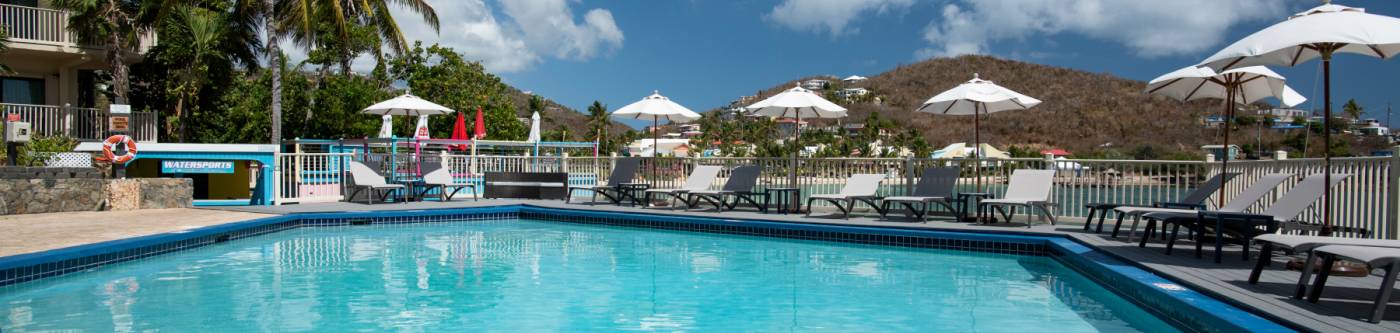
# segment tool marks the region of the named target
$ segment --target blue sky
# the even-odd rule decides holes
[[[635,1],[549,0],[428,0],[442,16],[442,32],[436,35],[404,13],[399,16],[408,37],[452,46],[513,84],[581,110],[596,99],[615,109],[657,90],[698,112],[718,107],[739,96],[807,75],[872,76],[904,64],[939,56],[974,53],[1111,74],[1142,81],[1197,62],[1230,43],[1295,13],[1320,4],[1314,0],[1073,0],[1057,1],[987,0],[675,0]],[[1334,110],[1351,97],[1364,105],[1371,117],[1384,120],[1386,103],[1397,97],[1393,74],[1400,71],[1400,62],[1353,56],[1338,56],[1333,63]],[[1293,68],[1275,68],[1296,90],[1315,101],[1299,107],[1321,109],[1320,62],[1315,61]],[[1400,17],[1400,1],[1336,1],[1340,4],[1365,8],[1372,13]]]

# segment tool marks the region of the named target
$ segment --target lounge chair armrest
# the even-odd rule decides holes
[[[1187,203],[1165,203],[1165,201],[1156,201],[1156,203],[1152,203],[1152,207],[1165,208],[1177,208],[1177,210],[1205,210],[1205,204]]]

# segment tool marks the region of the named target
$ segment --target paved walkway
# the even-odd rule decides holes
[[[152,210],[53,213],[0,216],[0,256],[8,256],[107,241],[202,227],[271,216],[266,214],[195,209],[150,209]]]
[[[1152,242],[1145,248],[1103,235],[1083,232],[1079,225],[1036,225],[1028,229],[1022,224],[985,226],[941,221],[920,222],[879,220],[868,216],[855,216],[848,220],[833,217],[765,214],[749,211],[717,213],[705,211],[680,211],[584,204],[565,204],[559,201],[486,200],[482,201],[429,202],[369,205],[345,202],[278,206],[231,207],[123,212],[46,214],[15,217],[0,217],[0,228],[19,230],[15,237],[0,237],[0,256],[244,220],[275,214],[358,211],[411,210],[490,206],[519,203],[550,207],[697,216],[737,219],[759,219],[784,222],[926,229],[1019,232],[1065,235],[1095,246],[1118,257],[1137,262],[1147,269],[1215,297],[1312,331],[1335,332],[1400,332],[1400,306],[1391,306],[1383,324],[1370,324],[1359,319],[1369,313],[1369,306],[1379,281],[1377,277],[1332,279],[1322,301],[1316,304],[1294,300],[1289,297],[1298,272],[1281,270],[1282,259],[1264,273],[1260,284],[1250,285],[1245,282],[1251,262],[1241,260],[1238,246],[1227,251],[1224,263],[1215,265],[1209,258],[1197,259],[1192,256],[1193,243],[1181,242],[1175,255],[1164,255],[1161,242]],[[122,228],[112,228],[119,222]]]

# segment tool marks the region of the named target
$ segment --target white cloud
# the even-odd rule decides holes
[[[989,44],[1000,41],[1022,41],[1032,37],[1065,33],[1073,33],[1123,44],[1141,56],[1149,57],[1197,53],[1222,43],[1228,28],[1237,23],[1256,20],[1283,19],[1287,14],[1288,1],[1230,0],[1179,0],[1146,2],[1139,0],[1060,0],[1054,1],[986,0],[964,1],[944,5],[940,19],[930,22],[923,37],[931,45],[917,52],[917,57],[946,56],[989,53]]]
[[[495,72],[512,72],[524,70],[548,57],[572,60],[588,60],[622,47],[624,36],[607,9],[592,9],[585,13],[582,23],[575,21],[569,2],[562,0],[502,0],[489,3],[483,0],[426,0],[437,11],[441,24],[440,33],[435,32],[414,13],[402,8],[390,9],[408,40],[422,40],[426,46],[436,42],[452,48],[470,60],[480,60],[488,70]],[[492,5],[500,5],[502,16],[498,18]]]
[[[795,30],[822,33],[828,33],[834,37],[858,33],[860,29],[848,27],[859,16],[869,12],[883,14],[898,10],[904,10],[913,4],[915,0],[786,0],[765,16],[782,26]]]

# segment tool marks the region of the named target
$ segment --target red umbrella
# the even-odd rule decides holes
[[[465,123],[465,118],[463,114],[459,112],[456,119],[453,130],[449,138],[452,140],[469,140]],[[466,145],[453,145],[449,148],[464,151],[467,149]]]
[[[486,132],[483,115],[481,107],[478,107],[474,123],[474,130],[473,139],[483,139],[487,136]]]

